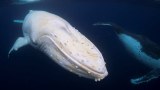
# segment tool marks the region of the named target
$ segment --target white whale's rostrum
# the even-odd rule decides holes
[[[77,30],[68,23],[67,21],[56,15],[45,11],[35,11],[31,10],[26,16],[23,22],[23,26],[22,28],[24,37],[19,37],[16,41],[11,49],[10,48],[9,54],[13,51],[15,51],[24,46],[29,44],[34,47],[45,53],[45,54],[58,64],[67,70],[74,73],[87,78],[93,79],[97,81],[101,80],[102,79],[108,75],[108,73],[106,67],[105,62],[102,55],[95,45]],[[17,20],[15,20],[15,22],[20,22]]]

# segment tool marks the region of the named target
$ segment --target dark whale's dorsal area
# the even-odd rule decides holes
[[[160,60],[160,47],[155,43],[146,37],[144,36],[131,33],[127,32],[126,34],[132,37],[138,41],[139,41],[142,46],[141,51],[147,54],[147,55],[152,57],[153,58],[158,60],[159,58]]]
[[[152,57],[153,58],[158,60],[159,58],[160,60],[160,46],[155,43],[148,38],[142,35],[135,34],[127,31],[122,27],[114,23],[110,23],[115,29],[114,30],[116,33],[120,35],[121,34],[125,34],[132,37],[138,41],[139,41],[142,46],[141,51],[147,54],[147,55]]]

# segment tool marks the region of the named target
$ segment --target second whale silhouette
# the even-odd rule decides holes
[[[131,83],[134,84],[141,84],[139,83],[147,82],[155,78],[158,78],[160,75],[160,48],[157,44],[145,37],[141,35],[134,34],[126,31],[121,27],[119,26],[114,23],[97,23],[93,25],[96,26],[100,25],[105,26],[110,26],[114,28],[114,30],[119,38],[125,46],[128,51],[136,58],[141,62],[151,68],[152,70],[148,73],[143,76],[133,79],[131,79]]]

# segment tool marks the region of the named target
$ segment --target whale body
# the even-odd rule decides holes
[[[98,79],[98,81],[106,77],[108,74],[106,67],[105,62],[101,53],[93,43],[83,35],[76,29],[70,25],[67,21],[60,17],[54,14],[44,11],[35,11],[31,10],[26,16],[23,22],[23,24],[22,28],[24,37],[19,37],[16,41],[11,49],[10,48],[9,55],[13,52],[11,51],[15,51],[24,46],[29,44],[30,45],[34,47],[43,52],[54,61],[65,69],[78,75],[87,78],[93,79],[97,81]],[[19,22],[21,21],[15,20],[15,22]]]
[[[133,79],[131,79],[131,83],[134,84],[138,84],[142,83],[147,82],[155,78],[158,78],[160,75],[160,47],[155,43],[146,37],[126,31],[121,27],[117,25],[114,23],[95,23],[94,25],[96,26],[97,25],[110,26],[114,28],[114,30],[119,38],[122,42],[126,48],[128,52],[130,52],[132,56],[133,56],[142,63],[146,65],[147,66],[152,69],[151,71],[143,76]]]

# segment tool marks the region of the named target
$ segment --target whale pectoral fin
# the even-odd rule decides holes
[[[131,78],[131,83],[134,84],[138,84],[150,81],[151,80],[159,77],[160,75],[160,69],[155,69],[151,71],[145,75],[138,78],[132,79]]]
[[[19,37],[14,44],[10,50],[8,54],[8,58],[9,56],[12,51],[16,51],[20,48],[28,44],[29,44],[29,42],[27,38],[23,37]]]

